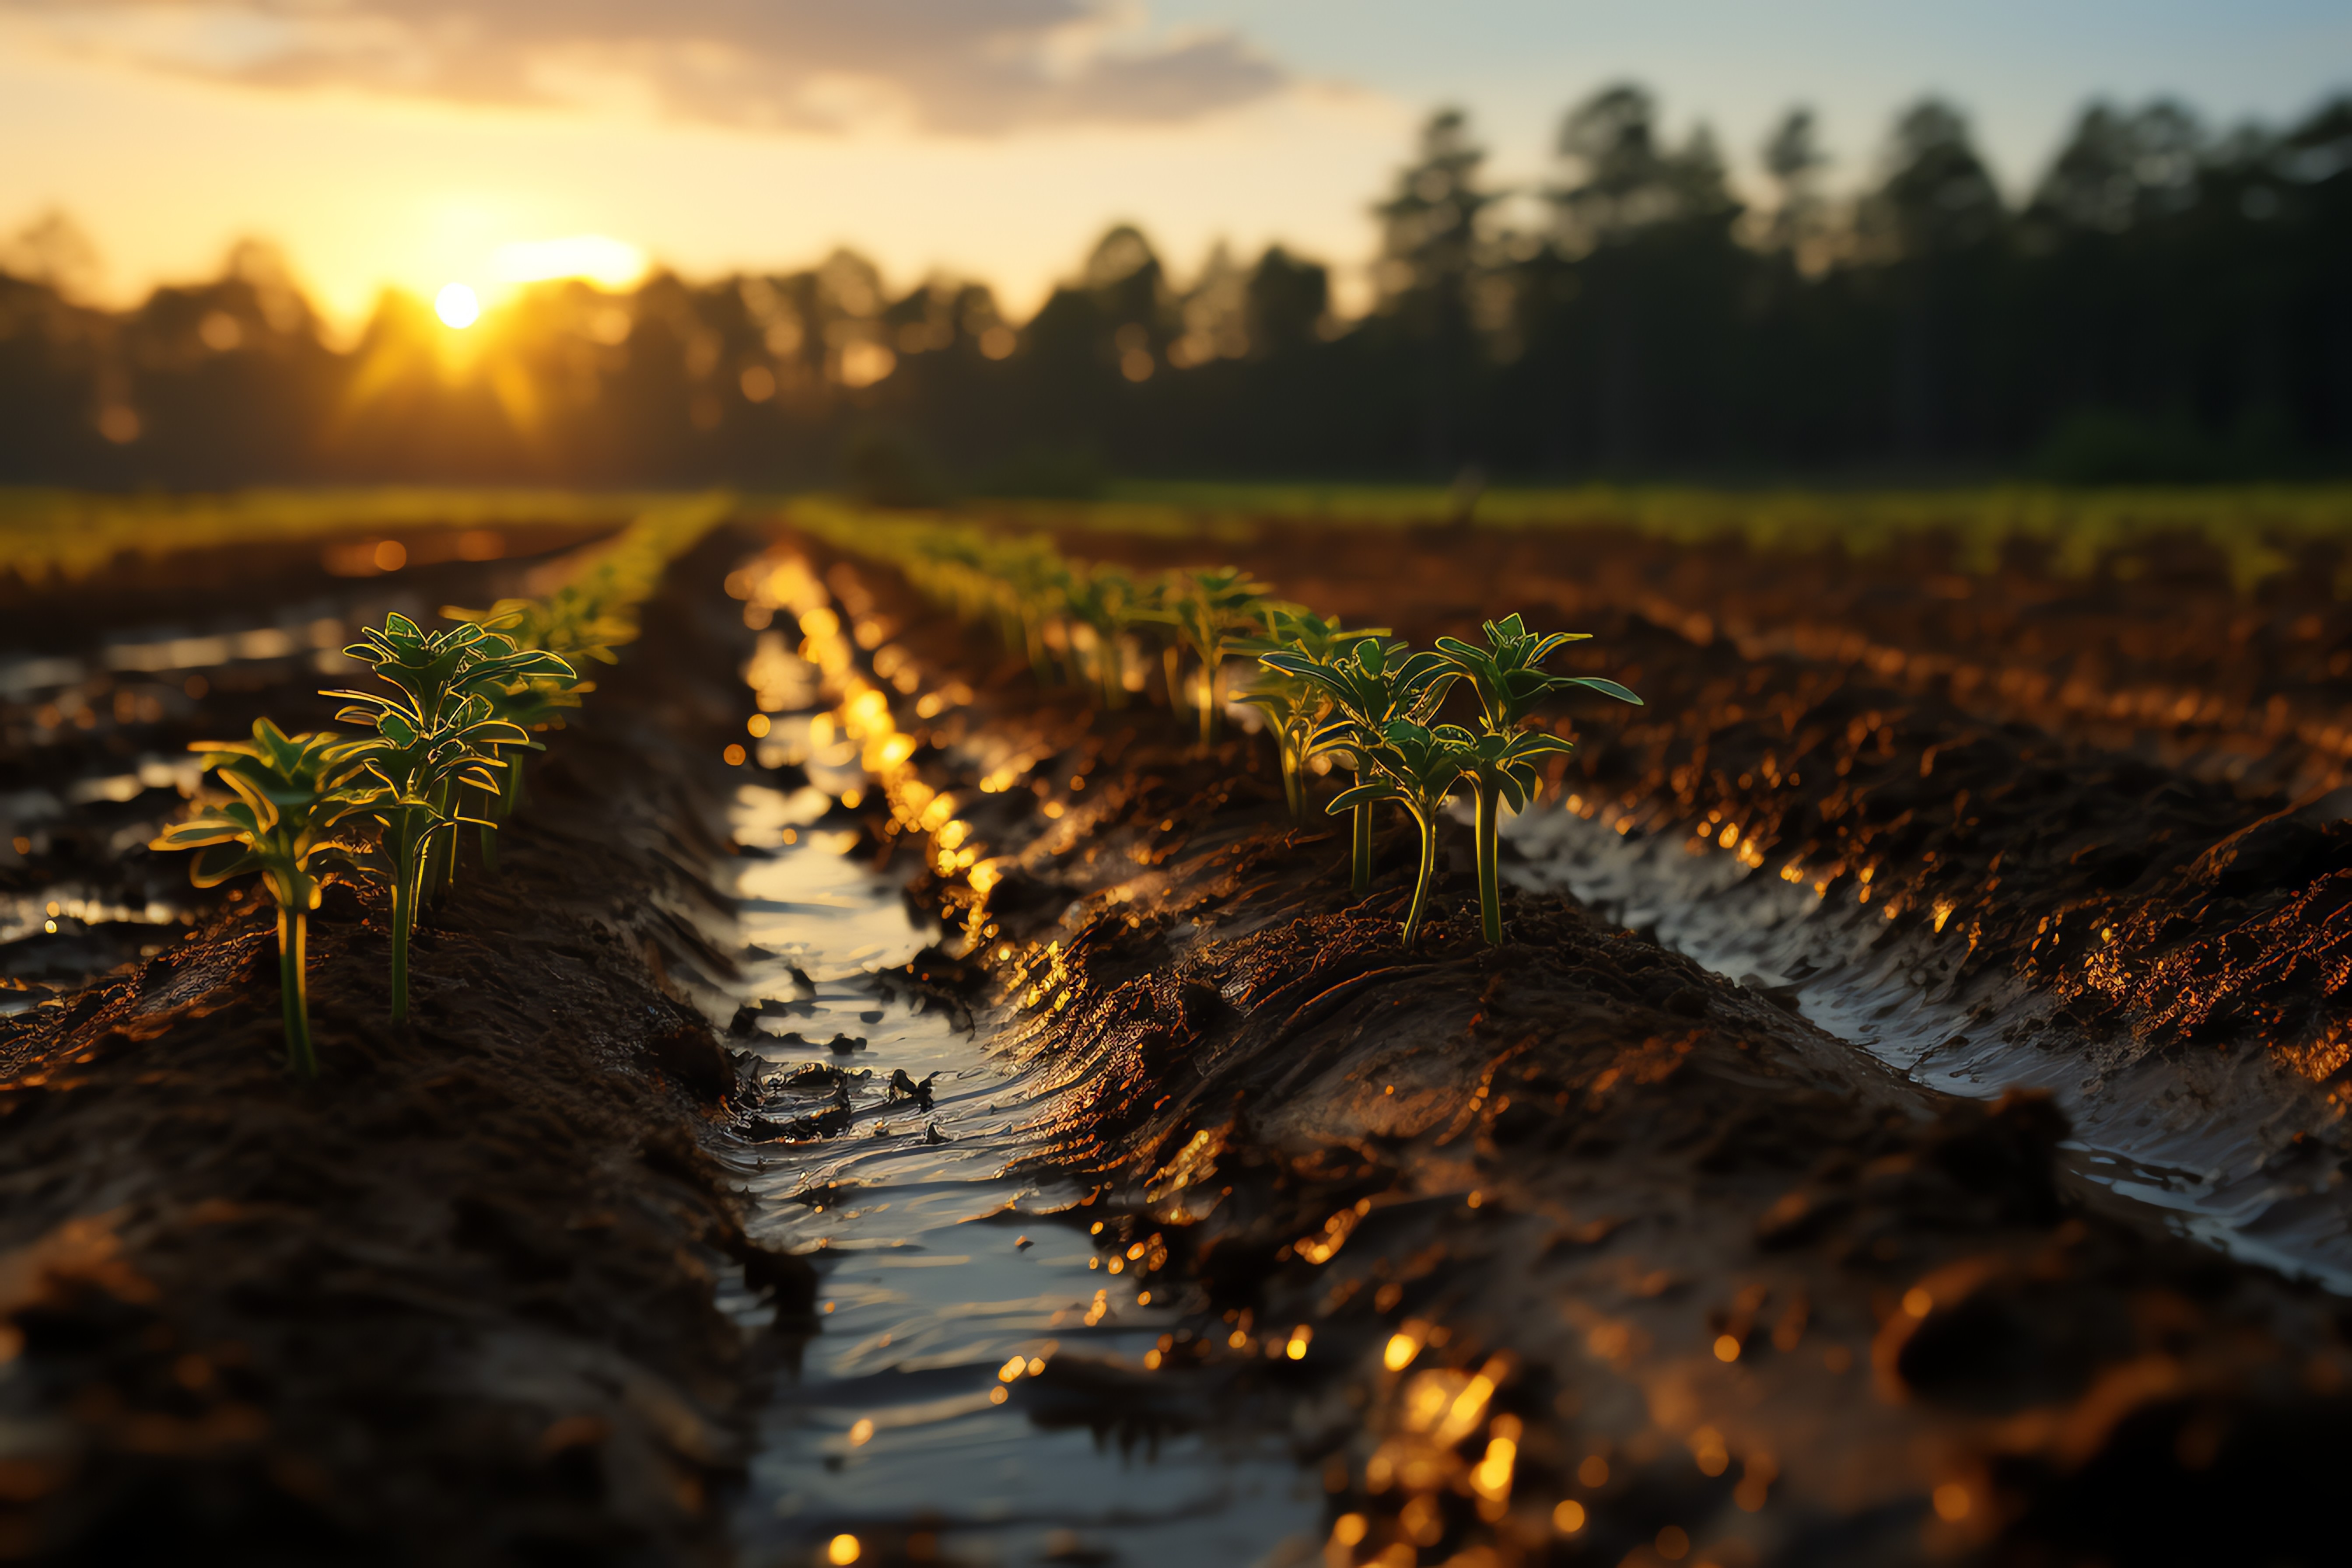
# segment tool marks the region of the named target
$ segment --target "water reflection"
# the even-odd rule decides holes
[[[917,744],[894,718],[897,700],[928,721],[955,698],[888,653],[887,628],[828,593],[795,557],[759,562],[730,582],[763,636],[745,678],[768,728],[760,760],[804,767],[813,785],[793,792],[747,784],[730,814],[733,840],[767,858],[738,862],[736,949],[751,954],[713,1012],[733,1017],[764,1064],[767,1139],[742,1151],[761,1239],[820,1258],[819,1332],[792,1349],[769,1406],[740,1531],[755,1562],[1255,1563],[1282,1548],[1309,1555],[1322,1532],[1320,1487],[1300,1471],[1282,1435],[1227,1432],[1179,1374],[1157,1370],[1192,1330],[1151,1296],[1147,1273],[1097,1249],[1089,1188],[1015,1173],[1053,1116],[1043,1079],[993,1054],[958,1008],[878,984],[876,972],[906,965],[941,935],[911,921],[900,891],[912,855],[890,875],[847,853],[865,835],[835,826],[835,803],[882,797],[899,833],[927,835],[945,876],[978,868],[953,840],[954,800],[926,787],[908,764]],[[747,1294],[733,1305],[764,1331],[763,1311]]]

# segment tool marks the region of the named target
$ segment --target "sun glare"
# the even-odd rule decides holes
[[[474,289],[466,284],[453,282],[444,287],[436,297],[435,311],[445,325],[456,330],[464,330],[475,323],[480,313],[479,302]]]
[[[512,242],[499,246],[492,257],[492,267],[499,279],[513,283],[530,283],[562,279],[582,279],[607,289],[623,289],[636,283],[646,270],[647,258],[638,247],[602,235],[580,235],[542,240]]]

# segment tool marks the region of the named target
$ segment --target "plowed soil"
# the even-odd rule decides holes
[[[1010,1046],[1061,1063],[1056,1162],[1101,1182],[1116,1261],[1183,1294],[1202,1324],[1166,1354],[1294,1386],[1302,1459],[1322,1468],[1334,1519],[1330,1562],[1759,1563],[2324,1561],[2335,1551],[2326,1457],[2352,1439],[2341,1300],[2172,1235],[2160,1215],[2065,1173],[2066,1114],[2043,1095],[1958,1100],[1903,1078],[1765,991],[1735,984],[1559,893],[1511,892],[1505,948],[1479,942],[1464,828],[1420,952],[1398,947],[1412,846],[1391,826],[1372,898],[1351,905],[1339,833],[1286,822],[1268,743],[1235,738],[1203,758],[1162,708],[1097,713],[1076,692],[1041,693],[982,637],[946,623],[884,571],[835,561],[828,578],[894,679],[915,777],[955,798],[986,898],[950,857],[913,889],[959,932],[909,977],[991,1003]],[[1961,578],[1942,561],[1711,557],[1612,536],[1268,531],[1255,549],[1217,548],[1314,606],[1426,640],[1505,609],[1598,635],[1575,663],[1642,689],[1647,709],[1559,715],[1581,743],[1555,794],[1582,816],[1878,910],[1862,942],[1918,949],[1907,983],[2007,1020],[2018,1052],[2078,1054],[2094,1082],[2123,1059],[2250,1057],[2283,1106],[2255,1159],[2336,1214],[2347,835],[2322,797],[2338,780],[2315,696],[2352,622],[2335,604],[2242,597],[2197,561],[2056,584],[2018,562],[1996,578]],[[1076,552],[1173,565],[1200,551],[1101,536],[1064,542]],[[937,853],[873,810],[876,853]]]
[[[1574,661],[1640,689],[1647,708],[1561,707],[1550,719],[1580,742],[1546,798],[1591,835],[1809,901],[1806,918],[1910,1005],[1968,1024],[1977,1057],[2067,1092],[1955,1097],[1808,1020],[1798,990],[1728,978],[1563,890],[1528,837],[1497,950],[1479,940],[1465,829],[1452,826],[1423,942],[1402,951],[1410,829],[1385,824],[1370,899],[1349,898],[1342,833],[1286,819],[1269,743],[1234,735],[1204,755],[1163,706],[1100,711],[921,604],[896,576],[780,533],[719,538],[677,567],[637,644],[531,774],[536,805],[504,842],[502,879],[462,884],[420,940],[415,1021],[384,1023],[383,909],[341,888],[311,928],[320,1082],[300,1087],[280,1069],[270,921],[254,899],[205,900],[187,931],[117,920],[9,944],[7,978],[63,988],[0,1036],[0,1553],[32,1561],[722,1563],[734,1557],[721,1522],[771,1354],[717,1304],[739,1278],[805,1332],[815,1273],[749,1243],[718,1154],[773,1136],[675,971],[728,972],[695,924],[744,703],[745,617],[718,589],[747,549],[807,558],[853,634],[824,650],[862,679],[854,718],[882,775],[836,813],[943,935],[892,984],[948,1001],[1004,1051],[1050,1065],[1044,1161],[1095,1193],[1059,1219],[1095,1237],[1105,1269],[1187,1311],[1143,1366],[1057,1356],[1008,1397],[1144,1446],[1160,1427],[1244,1420],[1286,1430],[1328,1500],[1327,1563],[2323,1563],[2341,1556],[2336,1468],[2352,1445],[2352,1323],[2340,1296],[2180,1235],[2164,1214],[2081,1177],[2068,1135],[2172,1073],[2168,1129],[2223,1140],[2268,1195],[2249,1225],[2323,1268],[2351,1237],[2342,1170],[2352,845],[2339,806],[2352,621],[2316,564],[2244,595],[2186,545],[2062,581],[2024,555],[1973,576],[1936,546],[1869,561],[1694,550],[1606,533],[1334,533],[1270,526],[1244,547],[1087,537],[1069,549],[1147,564],[1236,558],[1297,600],[1426,641],[1506,609],[1595,635]],[[4,890],[73,875],[131,907],[182,869],[118,844],[162,785],[27,835]],[[247,691],[113,694],[111,710],[229,731],[310,681],[298,662]],[[20,606],[60,638],[164,603],[152,583]],[[115,744],[97,709],[41,723],[64,749]],[[892,812],[912,785],[952,804],[951,830]],[[863,1562],[937,1550],[913,1528],[867,1537]],[[272,594],[316,590],[296,562]]]
[[[115,1563],[164,1555],[231,1563],[675,1563],[726,1560],[722,1495],[740,1469],[755,1367],[740,1330],[714,1303],[714,1278],[738,1268],[792,1316],[808,1308],[807,1267],[752,1247],[701,1138],[734,1087],[734,1068],[701,1016],[664,991],[662,969],[681,955],[724,969],[665,908],[704,895],[688,868],[722,848],[693,837],[721,766],[718,729],[740,726],[729,691],[740,624],[708,613],[735,544],[720,539],[679,565],[640,643],[531,774],[532,808],[506,836],[502,879],[461,888],[417,936],[412,1022],[387,1023],[385,909],[378,895],[337,885],[310,925],[311,999],[322,1076],[306,1086],[283,1071],[273,919],[264,896],[229,894],[154,956],[17,1018],[0,1055],[0,1555],[36,1562]],[[43,861],[94,871],[91,847],[69,834],[45,837]],[[82,606],[85,626],[143,608],[97,585]]]

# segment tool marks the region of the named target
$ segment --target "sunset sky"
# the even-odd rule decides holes
[[[418,293],[585,267],[619,279],[640,254],[693,275],[803,264],[845,243],[877,259],[895,287],[935,268],[988,279],[1016,311],[1032,308],[1111,220],[1138,220],[1181,274],[1221,237],[1246,254],[1276,237],[1356,273],[1373,242],[1367,213],[1431,107],[1469,108],[1501,181],[1538,183],[1562,109],[1601,84],[1629,75],[1657,91],[1675,135],[1704,118],[1746,181],[1764,130],[1791,102],[1816,108],[1844,182],[1865,178],[1895,110],[1929,89],[1961,103],[2011,193],[2028,186],[2085,99],[2178,95],[2214,123],[2291,118],[2352,79],[2352,7],[2310,0],[1980,0],[1970,5],[1734,0],[0,0],[0,236],[61,206],[97,241],[101,298],[126,300],[158,281],[208,277],[240,235],[276,240],[322,306],[348,325],[387,283]]]

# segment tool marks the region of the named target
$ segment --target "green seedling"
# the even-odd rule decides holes
[[[1106,709],[1123,708],[1127,700],[1124,640],[1136,626],[1170,618],[1159,606],[1157,592],[1139,585],[1129,573],[1114,565],[1098,564],[1071,571],[1066,589],[1069,612],[1093,631],[1095,638],[1095,676]]]
[[[1238,700],[1263,711],[1277,742],[1286,801],[1294,822],[1307,821],[1306,769],[1318,729],[1334,707],[1331,690],[1271,658],[1282,654],[1326,668],[1343,645],[1351,648],[1358,640],[1386,636],[1385,628],[1343,631],[1338,619],[1328,621],[1297,606],[1275,605],[1265,607],[1266,635],[1238,639],[1232,645],[1236,652],[1257,655],[1262,671]]]
[[[1019,625],[1022,644],[1036,678],[1050,682],[1056,678],[1045,628],[1068,604],[1073,572],[1049,541],[1039,535],[998,542],[989,552],[983,566],[998,581],[1009,617]]]
[[[284,1026],[289,1066],[300,1078],[315,1078],[317,1064],[309,1025],[306,960],[308,912],[320,906],[321,890],[311,863],[324,855],[355,856],[360,848],[337,831],[374,806],[382,789],[362,753],[365,742],[347,742],[326,731],[288,737],[267,718],[256,721],[251,742],[202,742],[191,747],[238,798],[232,803],[206,807],[152,842],[153,850],[195,850],[193,884],[205,889],[247,872],[259,872],[277,906]]]
[[[1294,823],[1303,823],[1306,816],[1304,766],[1314,733],[1330,704],[1321,690],[1300,678],[1267,666],[1240,693],[1236,700],[1262,711],[1277,743],[1286,807]]]
[[[499,794],[500,748],[529,744],[529,731],[496,713],[492,697],[519,682],[541,678],[576,679],[570,665],[551,652],[518,649],[509,638],[471,623],[429,635],[405,617],[394,614],[381,632],[371,627],[345,654],[371,664],[395,694],[340,690],[324,693],[351,700],[338,721],[370,724],[378,733],[360,745],[368,765],[385,787],[373,812],[384,828],[381,870],[393,888],[393,1018],[401,1022],[408,1011],[408,949],[436,846],[448,858],[460,824],[496,828],[490,818],[465,816],[460,804],[464,788]]]
[[[380,858],[368,863],[389,883],[393,894],[391,976],[393,1022],[404,1021],[408,1009],[408,952],[429,869],[428,853],[436,838],[452,837],[463,825],[496,828],[488,819],[466,816],[457,803],[467,786],[493,795],[499,790],[497,746],[527,741],[526,732],[493,715],[488,699],[471,694],[431,731],[421,729],[399,710],[374,714],[379,735],[362,743],[369,766],[384,786],[370,812],[383,826]],[[340,718],[366,720],[370,710],[347,707]]]
[[[1169,608],[1180,639],[1201,663],[1202,677],[1200,710],[1200,741],[1204,750],[1214,742],[1219,703],[1218,689],[1221,667],[1236,637],[1247,634],[1260,620],[1259,611],[1272,591],[1237,567],[1199,568],[1173,574],[1168,584]]]
[[[451,606],[441,611],[446,619],[478,625],[487,631],[503,636],[519,649],[543,651],[558,656],[575,668],[588,661],[612,665],[618,661],[617,647],[635,640],[639,632],[632,617],[611,609],[577,586],[564,586],[544,599],[502,598],[486,611],[471,611]]]
[[[443,616],[504,637],[518,649],[550,653],[573,669],[591,660],[609,665],[617,662],[616,646],[635,639],[638,630],[630,616],[609,612],[576,587],[566,586],[544,600],[505,598],[485,612],[445,606]],[[581,707],[584,697],[595,689],[594,683],[576,676],[542,673],[520,677],[484,689],[495,714],[530,733],[563,726],[567,713]],[[501,826],[524,806],[526,753],[546,749],[541,742],[530,740],[503,751],[499,790],[480,802],[483,815]],[[478,847],[484,871],[494,878],[498,873],[498,838],[494,827],[478,828]]]
[[[1413,893],[1402,942],[1408,952],[1415,945],[1435,867],[1437,826],[1445,805],[1467,769],[1476,740],[1470,732],[1456,726],[1427,727],[1411,719],[1399,719],[1379,729],[1377,742],[1360,735],[1356,742],[1372,776],[1340,794],[1326,809],[1334,815],[1383,800],[1396,800],[1412,816],[1421,833],[1421,858]]]
[[[1260,663],[1322,690],[1331,701],[1330,716],[1308,737],[1307,756],[1328,752],[1350,769],[1358,784],[1367,782],[1367,749],[1381,742],[1386,726],[1401,718],[1426,721],[1457,675],[1435,653],[1409,653],[1401,642],[1380,633],[1350,633],[1336,637],[1330,657],[1320,658],[1299,649],[1262,654]],[[1373,801],[1365,798],[1352,808],[1351,886],[1357,898],[1369,894],[1372,874],[1371,829]]]
[[[1478,696],[1484,732],[1474,761],[1465,763],[1475,787],[1477,869],[1484,934],[1490,944],[1502,942],[1497,856],[1500,805],[1507,798],[1515,810],[1524,810],[1541,783],[1531,764],[1534,757],[1572,750],[1564,739],[1522,733],[1522,728],[1537,701],[1551,692],[1581,687],[1640,706],[1643,700],[1623,685],[1603,678],[1556,675],[1539,668],[1559,648],[1590,637],[1581,633],[1529,634],[1517,613],[1482,626],[1488,646],[1482,648],[1455,637],[1439,637],[1435,650],[1458,678],[1469,680]]]

